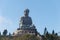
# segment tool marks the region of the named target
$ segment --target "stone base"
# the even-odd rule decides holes
[[[12,34],[15,36],[18,36],[26,34],[35,35],[37,31],[35,30],[37,29],[21,29],[16,31]]]

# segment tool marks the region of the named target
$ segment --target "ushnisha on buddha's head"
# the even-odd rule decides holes
[[[25,9],[24,11],[24,15],[26,18],[29,14],[29,9]]]

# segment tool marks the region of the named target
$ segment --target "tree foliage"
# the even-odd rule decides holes
[[[3,32],[3,35],[6,36],[8,31],[7,30],[6,28]]]
[[[22,35],[24,36],[20,37],[20,40],[39,40],[39,37],[38,37],[34,35],[30,35],[26,34],[28,35]]]
[[[46,26],[44,30],[44,35],[46,35],[47,31],[47,30]]]

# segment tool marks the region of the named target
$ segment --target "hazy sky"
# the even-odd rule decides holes
[[[0,0],[0,30],[2,33],[4,29],[5,29],[9,30],[7,31],[13,33],[18,27],[19,29],[19,22],[21,15],[22,17],[24,13],[24,9],[28,8],[29,10],[30,8],[30,15],[28,16],[32,17],[33,24],[35,25],[39,33],[40,32],[42,34],[43,34],[44,28],[47,27],[47,30],[51,33],[54,28],[55,32],[60,32],[60,0]]]

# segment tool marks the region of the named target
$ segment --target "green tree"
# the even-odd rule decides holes
[[[54,29],[52,32],[53,36],[55,33]]]
[[[9,36],[11,36],[11,33],[9,33]]]
[[[6,36],[8,31],[7,30],[6,28],[3,32],[3,35]]]
[[[0,31],[0,35],[1,37],[1,33]]]
[[[58,36],[58,33],[55,33],[56,36]]]
[[[44,35],[46,35],[47,31],[47,30],[46,26],[44,30]]]

